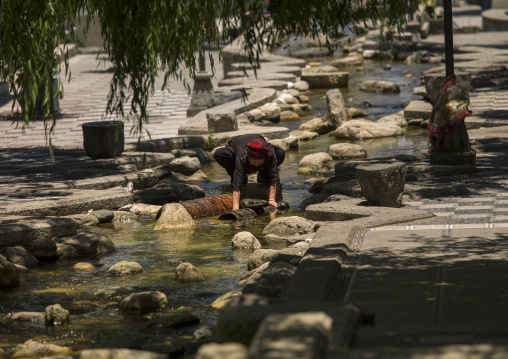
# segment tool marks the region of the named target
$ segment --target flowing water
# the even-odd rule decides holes
[[[125,347],[143,349],[156,349],[161,346],[171,346],[176,338],[191,335],[197,326],[181,329],[154,329],[149,326],[151,319],[145,315],[122,313],[119,309],[120,300],[132,292],[161,290],[168,298],[170,313],[181,307],[189,307],[201,320],[200,326],[213,327],[218,315],[208,306],[220,295],[233,290],[242,290],[237,281],[247,270],[246,263],[251,251],[232,251],[231,239],[239,231],[249,231],[262,240],[262,230],[270,220],[266,215],[241,224],[208,219],[197,220],[197,229],[188,231],[154,232],[154,219],[147,218],[135,223],[118,223],[100,226],[89,230],[107,234],[116,245],[116,252],[105,256],[81,259],[95,265],[96,269],[89,271],[72,270],[73,261],[42,264],[38,267],[22,274],[22,284],[17,288],[0,292],[0,347],[11,353],[14,346],[32,338],[47,342],[71,347],[76,350],[98,347]],[[416,98],[412,93],[412,88],[418,86],[421,72],[430,66],[393,63],[390,71],[381,70],[384,63],[365,61],[363,72],[351,72],[349,89],[342,89],[346,104],[364,109],[372,120],[402,110],[405,104]],[[284,200],[293,208],[279,215],[304,215],[296,206],[309,195],[305,181],[313,176],[298,175],[296,171],[300,159],[307,154],[327,151],[329,145],[337,142],[331,133],[308,142],[301,142],[299,150],[289,151],[281,170]],[[369,158],[388,156],[427,149],[426,130],[409,129],[404,137],[356,141],[366,149]],[[43,312],[46,306],[58,303],[71,312],[70,324],[46,328],[43,322],[15,323],[8,318],[13,313],[24,311]],[[393,81],[402,86],[400,95],[369,94],[358,91],[359,82],[370,79]],[[215,162],[202,167],[212,182],[198,184],[210,195],[219,193],[221,185],[229,181],[226,173]],[[202,282],[182,284],[175,280],[175,268],[182,261],[188,261],[200,270],[206,279]],[[298,128],[301,123],[314,117],[327,115],[325,91],[314,91],[310,99],[315,113],[296,122],[281,123],[292,130]],[[121,260],[134,261],[143,265],[142,274],[111,278],[107,273],[110,266]],[[99,295],[100,291],[123,286],[124,291],[107,295]]]

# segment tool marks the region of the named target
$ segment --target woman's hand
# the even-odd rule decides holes
[[[269,199],[268,204],[276,208],[278,207],[277,202],[274,200],[270,200]]]

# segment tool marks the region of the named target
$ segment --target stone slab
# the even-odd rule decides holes
[[[309,88],[314,89],[325,88],[343,88],[348,87],[349,77],[349,72],[331,72],[329,73],[301,74],[301,80],[305,81],[309,84]]]
[[[23,246],[32,241],[38,239],[57,237],[72,236],[76,234],[76,224],[72,219],[68,218],[29,216],[11,216],[7,215],[0,218],[0,248],[11,246]]]
[[[429,119],[432,111],[432,104],[429,102],[420,100],[416,100],[411,102],[404,108],[404,117],[411,119]]]
[[[116,209],[134,202],[134,195],[124,188],[116,187],[105,190],[81,190],[66,189],[58,190],[41,190],[36,192],[31,200],[15,203],[0,205],[0,215],[45,216],[63,216],[72,214],[85,213],[91,209],[95,210],[104,209]]]

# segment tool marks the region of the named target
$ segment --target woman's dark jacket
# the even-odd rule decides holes
[[[264,163],[260,166],[252,166],[248,160],[246,152],[248,143],[255,139],[260,139],[266,142],[263,136],[255,134],[238,135],[231,139],[226,147],[228,147],[233,153],[235,160],[235,166],[234,175],[232,183],[232,187],[233,191],[238,191],[248,182],[248,174],[259,171],[260,175],[267,185],[273,185],[279,182],[279,173],[275,153],[271,145],[267,145],[270,149]]]

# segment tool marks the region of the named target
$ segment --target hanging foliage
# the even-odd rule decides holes
[[[314,37],[321,33],[327,35],[326,45],[331,50],[331,45],[327,38],[339,38],[345,28],[370,20],[374,25],[382,21],[383,26],[400,30],[408,10],[407,0],[369,1],[347,0],[277,0],[273,1],[253,0],[185,0],[23,0],[1,0],[0,5],[0,63],[3,81],[8,81],[14,97],[13,110],[23,122],[23,127],[28,124],[31,116],[38,114],[53,120],[46,128],[46,136],[50,136],[54,128],[56,117],[53,106],[53,97],[58,95],[62,88],[53,89],[53,77],[60,68],[65,69],[65,78],[70,78],[68,57],[60,64],[55,53],[55,48],[69,41],[77,43],[74,30],[79,14],[87,14],[87,21],[99,21],[101,28],[105,53],[113,65],[113,72],[105,115],[110,116],[123,116],[133,113],[137,119],[134,128],[139,135],[150,117],[147,108],[148,99],[155,89],[155,79],[161,70],[164,74],[164,89],[170,76],[175,76],[183,80],[184,70],[194,77],[199,53],[204,53],[205,46],[211,50],[220,50],[219,42],[229,39],[230,30],[238,30],[243,36],[243,46],[251,64],[259,63],[261,52],[273,46],[281,39],[291,36],[304,35]],[[219,28],[220,23],[225,30],[221,40]],[[210,53],[213,71],[213,60]]]

